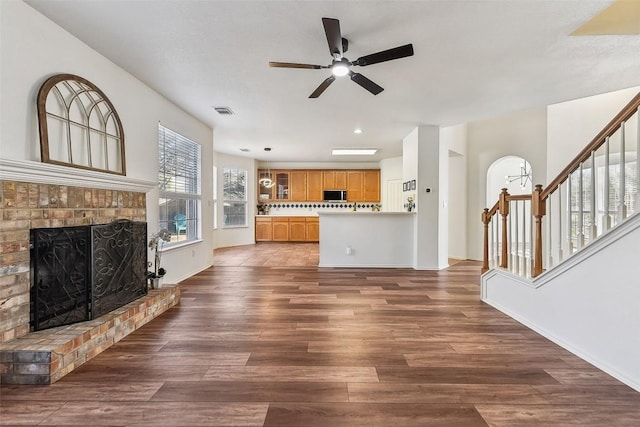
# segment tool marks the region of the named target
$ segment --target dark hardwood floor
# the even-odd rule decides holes
[[[182,426],[248,425],[253,426],[488,426],[640,426],[640,394],[490,307],[479,301],[479,263],[462,261],[441,272],[398,269],[320,269],[316,267],[217,266],[184,281],[182,302],[177,306],[51,386],[0,386],[0,421],[1,425]]]

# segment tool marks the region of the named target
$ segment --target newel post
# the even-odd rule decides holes
[[[483,223],[483,235],[484,239],[483,248],[483,262],[481,270],[482,274],[489,270],[489,227],[490,219],[488,214],[489,210],[488,208],[484,208],[481,219]]]
[[[507,222],[507,218],[509,214],[509,202],[508,198],[509,194],[507,188],[503,188],[499,198],[499,206],[498,204],[499,211],[502,217],[502,247],[501,254],[500,267],[504,268],[508,268],[508,245]]]
[[[542,273],[543,269],[542,261],[543,259],[542,236],[542,218],[546,213],[546,199],[541,199],[542,185],[536,185],[532,195],[532,201],[531,205],[532,209],[532,214],[535,218],[535,241],[534,264],[533,266],[532,277],[536,277]]]

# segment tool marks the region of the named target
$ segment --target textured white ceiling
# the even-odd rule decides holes
[[[640,36],[568,36],[571,32],[608,6],[612,1],[590,0],[348,1],[256,1],[28,0],[27,3],[196,117],[215,128],[214,148],[221,152],[277,161],[355,161],[353,157],[335,159],[329,154],[332,147],[379,147],[375,160],[401,155],[401,140],[417,125],[452,125],[600,93],[640,85]],[[343,36],[350,40],[348,56],[353,61],[359,56],[413,42],[415,56],[370,66],[353,68],[386,89],[376,97],[346,78],[335,81],[318,100],[307,97],[329,74],[329,70],[268,68],[269,61],[329,64],[331,60],[321,22],[322,16],[340,19]],[[218,116],[212,106],[230,106],[235,116]],[[364,129],[361,135],[352,134],[355,127]],[[265,146],[274,148],[269,155],[262,150]]]

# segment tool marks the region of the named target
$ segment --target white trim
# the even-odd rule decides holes
[[[317,267],[326,268],[379,268],[392,269],[403,268],[417,270],[413,266],[408,264],[406,265],[394,264],[396,265],[374,264],[326,264],[320,263]]]
[[[582,359],[634,389],[640,392],[640,383],[636,383],[633,379],[620,372],[614,367],[607,364],[596,358],[592,355],[572,345],[541,327],[512,311],[497,303],[492,301],[488,301],[483,299],[484,302],[510,317],[532,330]],[[504,270],[499,273],[504,275]]]
[[[0,159],[0,179],[43,184],[50,184],[97,188],[124,191],[142,192],[146,193],[158,185],[157,182],[129,178],[124,176],[52,164],[33,161]]]

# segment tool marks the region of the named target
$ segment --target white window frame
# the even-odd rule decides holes
[[[215,231],[218,227],[218,173],[218,169],[216,165],[213,168],[213,195],[212,193],[213,199],[213,228]]]
[[[246,169],[229,167],[224,167],[222,176],[223,192],[223,217],[222,228],[244,228],[248,227],[248,211],[247,207],[248,177],[248,172]],[[244,177],[244,191],[242,196],[235,196],[229,193],[226,189],[228,184],[227,179],[227,175],[232,175],[239,176],[241,173]],[[228,216],[226,210],[231,205],[242,205],[244,214],[244,223],[228,224]]]
[[[159,228],[168,230],[172,233],[171,241],[166,244],[165,248],[181,245],[200,240],[201,220],[201,183],[202,179],[201,168],[202,157],[200,145],[178,133],[159,124],[158,133],[158,142],[159,154],[158,158],[159,170]]]

